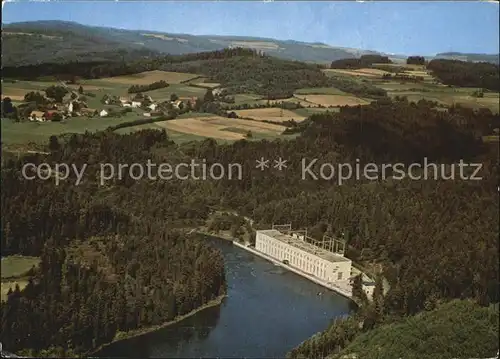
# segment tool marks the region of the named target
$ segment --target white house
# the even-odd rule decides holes
[[[178,100],[172,103],[173,107],[179,109],[181,107],[182,103],[182,101]]]
[[[151,104],[147,107],[153,111],[155,111],[158,105],[156,104]]]
[[[131,107],[136,108],[141,106],[141,102],[136,101],[132,101],[131,103]]]
[[[143,116],[147,117],[151,117],[151,113],[145,112],[147,113],[143,113]]]
[[[73,112],[73,101],[71,101],[68,105],[68,112],[71,113]]]
[[[104,109],[99,112],[100,117],[106,117],[108,114],[108,112]]]
[[[30,121],[33,121],[44,122],[45,120],[44,112],[40,111],[32,111],[29,117]]]

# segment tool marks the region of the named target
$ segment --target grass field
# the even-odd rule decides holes
[[[239,117],[250,118],[259,121],[264,121],[283,122],[288,121],[293,119],[297,122],[303,121],[307,117],[302,116],[295,112],[286,109],[282,110],[279,108],[262,108],[260,109],[255,109],[239,110],[235,111]]]
[[[243,131],[251,131],[252,134],[271,137],[280,135],[284,131],[285,127],[273,124],[264,123],[257,121],[237,119],[233,119],[217,116],[212,116],[208,117],[202,117],[178,119],[168,121],[156,122],[156,125],[167,129],[167,132],[172,131],[203,137],[226,140],[237,140],[245,138]],[[233,131],[237,128],[238,132]]]
[[[191,84],[196,86],[203,87],[208,89],[212,89],[216,88],[220,86],[220,83],[206,82],[191,82]]]
[[[13,256],[4,257],[1,261],[1,278],[19,277],[24,275],[31,269],[33,265],[37,266],[41,260],[37,257],[21,256],[15,255]]]
[[[16,283],[20,287],[21,291],[28,283],[26,276],[26,274],[33,266],[37,266],[41,260],[37,257],[19,256],[15,256],[10,256],[2,258],[1,263],[1,276],[2,280],[1,285],[1,291],[0,296],[2,301],[6,300],[9,289],[15,290]]]
[[[14,122],[8,119],[1,119],[1,141],[6,144],[35,142],[36,143],[48,143],[50,135],[59,135],[65,133],[83,133],[87,131],[92,132],[103,130],[109,127],[123,122],[130,121],[131,117],[115,118],[96,118],[72,118],[62,122],[46,122],[42,123],[38,122]]]

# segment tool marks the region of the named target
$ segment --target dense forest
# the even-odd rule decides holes
[[[426,61],[424,57],[422,56],[409,56],[406,61],[407,64],[418,65],[425,65]]]
[[[348,58],[344,59],[336,60],[331,63],[330,68],[335,69],[357,69],[369,67],[374,64],[388,64],[393,62],[386,56],[378,55],[363,55],[359,58]]]
[[[39,350],[53,344],[61,349],[84,352],[111,339],[116,332],[164,321],[224,292],[223,266],[220,256],[194,238],[184,235],[174,228],[194,226],[204,222],[214,208],[229,209],[254,219],[257,227],[265,228],[274,223],[291,222],[294,228],[308,227],[314,235],[346,233],[349,257],[359,261],[381,263],[390,286],[389,293],[378,295],[374,305],[366,306],[364,330],[380,326],[386,318],[413,315],[452,299],[468,298],[483,306],[499,301],[498,244],[499,216],[497,189],[498,183],[498,148],[482,142],[481,137],[499,126],[499,116],[487,111],[474,111],[458,107],[445,111],[435,110],[432,103],[422,101],[417,104],[384,99],[365,106],[342,108],[340,112],[314,115],[298,127],[299,137],[288,141],[238,141],[232,144],[218,144],[211,139],[179,145],[172,143],[165,132],[146,130],[127,135],[119,135],[109,131],[93,134],[73,135],[51,140],[51,153],[47,158],[37,155],[6,161],[2,169],[2,253],[42,254],[42,263],[30,286],[22,292],[14,292],[2,306],[2,343],[11,350],[30,349]],[[482,163],[481,181],[435,179],[417,180],[392,178],[390,170],[385,179],[352,178],[339,185],[336,180],[302,180],[300,159],[317,158],[323,163],[422,163],[424,158],[439,164]],[[100,163],[145,163],[148,158],[154,163],[189,163],[193,158],[211,163],[241,163],[243,170],[243,180],[135,180],[127,176],[98,186],[96,174]],[[19,180],[20,170],[23,162],[36,162],[89,164],[84,183],[76,187],[68,182],[57,187],[51,182]],[[275,172],[265,175],[254,167],[255,158],[272,158],[277,154],[289,161],[288,173]],[[324,349],[332,353],[346,346],[345,342]]]
[[[88,353],[99,346],[111,341],[118,333],[160,324],[187,313],[225,293],[225,276],[221,253],[208,247],[198,238],[186,235],[176,229],[178,217],[196,224],[206,212],[199,213],[189,202],[177,206],[182,197],[162,196],[161,203],[139,201],[145,207],[154,207],[154,212],[127,212],[129,184],[118,185],[112,192],[113,202],[102,200],[95,188],[95,183],[79,186],[67,183],[56,186],[49,182],[20,180],[19,162],[5,163],[2,170],[2,255],[17,254],[41,256],[41,264],[28,284],[21,293],[17,288],[1,306],[2,323],[1,342],[12,351],[20,351],[35,356],[52,346],[49,355],[54,356]],[[168,143],[164,132],[146,132],[137,135],[123,136],[101,134],[96,136],[71,137],[63,148],[59,146],[56,138],[51,141],[53,154],[45,159],[35,156],[24,160],[36,163],[43,160],[83,162],[145,160],[144,155],[157,143]]]
[[[483,62],[473,63],[455,60],[436,59],[429,62],[427,68],[433,71],[433,74],[446,85],[451,85],[463,87],[477,87],[499,92],[500,90],[500,66],[497,64]]]
[[[332,323],[327,330],[312,337],[290,353],[288,358],[307,359],[318,359],[322,358],[337,359],[353,357],[368,359],[434,359],[457,358],[492,358],[498,351],[498,336],[499,314],[497,306],[482,307],[470,300],[454,300],[448,303],[442,303],[435,308],[424,311],[415,316],[397,319],[393,318],[375,329],[364,332],[360,326],[362,319],[358,314],[344,320],[338,320]]]

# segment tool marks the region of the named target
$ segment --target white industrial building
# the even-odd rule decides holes
[[[352,289],[350,282],[352,265],[352,261],[343,255],[344,249],[344,242],[329,238],[328,242],[322,241],[322,247],[313,239],[307,236],[307,233],[296,231],[291,231],[290,227],[284,230],[279,230],[273,227],[273,229],[256,231],[256,236],[255,249],[260,252],[268,256],[319,280],[330,286],[336,287],[350,293]],[[327,242],[330,244],[329,248],[324,248]]]

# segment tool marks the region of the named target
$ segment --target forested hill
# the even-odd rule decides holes
[[[456,107],[446,111],[435,111],[433,103],[380,100],[369,105],[343,109],[339,112],[312,116],[300,129],[302,133],[295,139],[287,141],[239,141],[229,144],[218,144],[212,140],[176,145],[163,131],[146,130],[122,136],[111,131],[51,139],[48,157],[34,154],[5,161],[2,170],[2,251],[23,254],[42,254],[42,261],[31,282],[23,291],[15,290],[1,306],[2,321],[1,342],[10,350],[32,349],[36,353],[52,345],[62,352],[87,353],[98,345],[108,342],[120,331],[146,327],[190,310],[225,291],[224,271],[220,254],[204,245],[199,239],[184,235],[174,228],[196,226],[205,221],[213,209],[232,210],[253,219],[257,228],[267,228],[273,223],[291,222],[294,228],[306,228],[315,239],[344,232],[348,245],[347,256],[358,262],[379,264],[391,288],[386,294],[377,290],[373,305],[364,305],[355,327],[336,326],[325,333],[326,338],[316,348],[326,354],[336,354],[356,336],[385,324],[389,321],[432,309],[449,300],[468,298],[482,307],[499,301],[498,244],[498,149],[482,142],[481,135],[498,126],[498,115]],[[312,180],[301,177],[301,160],[318,158],[321,163],[377,163],[381,169],[383,164],[423,162],[425,156],[432,162],[457,165],[462,158],[465,163],[482,163],[481,180],[393,178],[390,171],[377,179],[353,178],[339,185],[336,179]],[[145,163],[149,159],[153,163],[189,163],[192,159],[221,164],[240,163],[243,169],[241,180],[135,180],[126,174],[100,187],[96,177],[101,163]],[[77,186],[67,180],[57,187],[50,181],[23,181],[18,178],[25,162],[88,164],[84,183]],[[255,167],[255,158],[276,158],[277,154],[288,160],[287,174],[273,170],[264,174]],[[485,341],[492,347],[490,338],[471,331],[475,343]],[[297,357],[311,358],[307,344],[296,352]],[[429,331],[428,340],[440,335],[439,326]]]
[[[470,62],[487,62],[496,64],[500,63],[500,54],[487,54],[471,53],[449,52],[446,53],[439,53],[434,56],[434,59],[439,59],[458,60]]]
[[[346,58],[374,52],[357,49],[349,49],[334,47],[319,43],[305,43],[301,42],[239,36],[199,36],[183,34],[173,34],[145,31],[137,31],[100,27],[86,26],[72,22],[56,21],[37,21],[19,23],[3,24],[2,35],[2,61],[4,66],[35,64],[41,62],[58,62],[65,59],[72,59],[76,58],[82,62],[92,58],[101,59],[110,51],[120,48],[130,51],[141,50],[166,54],[183,54],[217,50],[230,47],[241,47],[252,48],[280,58],[310,62],[321,62],[328,63],[337,59]]]

